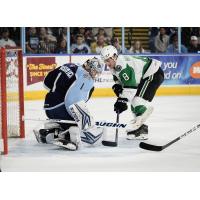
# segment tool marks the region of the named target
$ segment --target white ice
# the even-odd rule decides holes
[[[85,148],[75,152],[71,152],[64,150],[52,145],[48,145],[38,144],[35,139],[32,130],[39,122],[26,121],[26,139],[9,139],[9,154],[2,157],[2,171],[44,171],[42,172],[52,171],[60,172],[67,171],[182,171],[200,171],[200,130],[196,131],[177,142],[161,152],[151,152],[139,148],[139,141],[128,141],[124,132],[120,131],[118,147],[106,147],[102,146]],[[176,96],[166,97],[156,97],[153,102],[155,109],[147,122],[149,126],[149,143],[162,145],[179,136],[200,122],[200,96]],[[116,115],[113,111],[113,105],[116,98],[93,98],[87,103],[96,120],[116,121]],[[42,108],[43,101],[27,101],[25,104],[25,113],[26,117],[35,118],[46,118]],[[127,123],[131,118],[131,114],[129,110],[120,115],[120,122]]]

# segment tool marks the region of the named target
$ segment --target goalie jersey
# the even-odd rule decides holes
[[[80,65],[70,63],[61,66],[48,73],[44,80],[44,87],[49,91],[46,96],[44,105],[44,109],[47,110],[52,110],[61,106],[65,105],[67,112],[70,113],[69,108],[69,106],[82,100],[86,102],[90,97],[91,96],[94,89],[94,81],[88,72]]]

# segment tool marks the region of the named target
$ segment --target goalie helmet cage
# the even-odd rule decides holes
[[[10,49],[0,48],[0,151],[4,154],[8,154],[8,137],[17,137],[24,138],[25,136],[24,125],[24,121],[21,119],[24,114],[24,105],[23,72],[23,62],[22,49]]]

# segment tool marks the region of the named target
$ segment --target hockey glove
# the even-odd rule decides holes
[[[122,94],[123,89],[121,85],[119,84],[114,84],[112,87],[113,90],[117,97],[119,97],[120,94]]]
[[[115,103],[114,106],[114,110],[115,112],[120,114],[121,113],[126,110],[127,110],[128,106],[127,105],[128,99],[127,98],[123,98],[119,97]]]

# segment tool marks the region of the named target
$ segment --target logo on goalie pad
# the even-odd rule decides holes
[[[82,130],[84,130],[88,124],[88,127],[91,126],[91,120],[89,115],[76,104],[75,105],[76,107],[82,116]]]
[[[70,107],[70,110],[72,115],[76,122],[79,122],[80,121],[79,118],[76,113],[73,107]]]
[[[98,141],[101,137],[103,133],[100,133],[100,134],[96,136],[89,132],[84,132],[83,130],[83,134],[86,136],[84,138],[82,135],[81,140],[82,141],[89,144],[93,144]]]
[[[128,125],[126,124],[115,123],[101,122],[96,122],[96,126],[98,126],[105,127],[103,126],[110,127],[123,128],[124,128]]]

